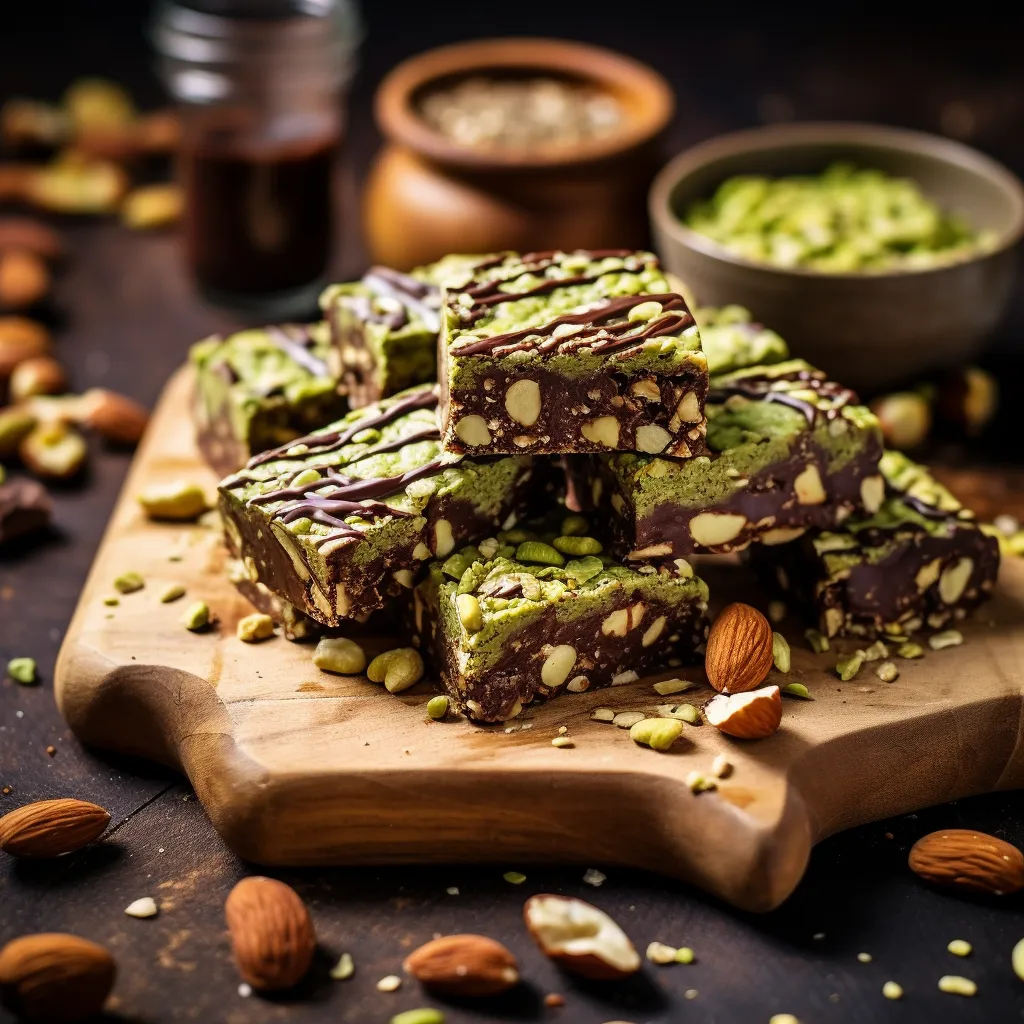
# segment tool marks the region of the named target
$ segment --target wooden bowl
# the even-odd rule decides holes
[[[1016,244],[1024,231],[1024,187],[1008,169],[971,148],[938,136],[880,126],[840,123],[811,123],[759,128],[725,135],[695,146],[670,162],[659,174],[650,191],[649,208],[656,244],[666,268],[681,277],[703,305],[741,304],[784,337],[793,351],[850,386],[875,391],[937,367],[971,360],[1006,310],[1014,278]],[[990,229],[998,234],[993,250],[953,265],[931,269],[871,274],[826,274],[805,269],[788,269],[747,261],[685,226],[678,217],[694,200],[708,197],[727,177],[747,173],[772,175],[819,172],[836,159],[914,179],[942,208],[961,213],[976,230]]]
[[[368,248],[373,260],[403,269],[434,260],[450,252],[486,252],[504,249],[529,250],[644,246],[650,239],[643,207],[645,193],[658,164],[658,140],[673,113],[674,101],[669,85],[653,70],[624,56],[596,47],[553,39],[512,38],[473,41],[428,51],[399,65],[385,79],[376,94],[375,115],[388,142],[376,158],[364,193],[364,225]],[[589,84],[616,97],[624,113],[622,123],[610,134],[578,145],[523,149],[482,149],[454,144],[424,121],[418,110],[419,99],[432,88],[476,75],[539,75]]]

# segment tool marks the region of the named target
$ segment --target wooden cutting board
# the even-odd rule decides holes
[[[784,625],[793,643],[793,672],[782,681],[804,681],[815,700],[786,699],[781,730],[758,743],[730,740],[709,726],[689,727],[669,754],[636,746],[625,731],[588,718],[594,706],[649,711],[671,699],[703,703],[713,692],[704,684],[680,698],[661,698],[647,680],[605,691],[559,697],[506,728],[427,720],[428,682],[396,697],[362,679],[326,675],[311,665],[311,648],[278,637],[254,646],[235,639],[235,623],[252,610],[224,577],[225,554],[216,526],[153,525],[142,516],[134,497],[146,485],[182,477],[216,485],[195,450],[188,410],[191,376],[186,368],[170,381],[134,464],[62,646],[55,683],[60,709],[83,742],[154,759],[185,771],[225,843],[246,859],[267,864],[493,861],[512,867],[543,860],[629,864],[684,878],[746,909],[765,910],[778,905],[798,884],[814,842],[841,829],[967,795],[1024,786],[1024,562],[1005,565],[996,599],[965,627],[966,645],[898,663],[902,674],[893,684],[881,683],[867,665],[852,682],[842,683],[829,670],[835,657],[805,651],[797,623]],[[738,566],[705,570],[717,605],[737,592],[763,607],[766,597]],[[714,792],[692,794],[684,780],[691,769],[707,770],[720,752],[736,767]],[[199,636],[178,623],[185,603],[205,599],[220,620],[217,630]],[[115,576],[134,569],[145,577],[146,588],[106,607]],[[173,581],[188,587],[185,600],[161,605],[158,594]],[[574,748],[551,746],[560,726],[566,726]],[[385,637],[365,642],[371,653],[395,645]]]

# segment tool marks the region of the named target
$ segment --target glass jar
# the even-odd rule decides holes
[[[317,296],[324,283],[333,241],[336,165],[344,124],[343,98],[351,73],[359,32],[354,0],[162,0],[152,27],[163,79],[181,109],[183,132],[178,174],[186,192],[185,243],[187,263],[203,295],[215,303],[276,319],[307,317],[315,310]]]

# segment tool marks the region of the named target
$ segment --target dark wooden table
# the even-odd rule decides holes
[[[278,999],[243,998],[229,957],[221,905],[233,882],[252,869],[223,848],[186,783],[164,770],[81,748],[55,711],[50,684],[56,652],[128,461],[124,455],[97,451],[88,483],[57,494],[59,541],[0,555],[0,659],[29,654],[41,664],[40,687],[0,683],[0,813],[33,799],[72,795],[105,804],[116,823],[105,843],[51,865],[0,861],[0,942],[29,931],[69,930],[108,944],[121,966],[111,1020],[150,1022],[385,1021],[398,1010],[437,1003],[408,981],[394,995],[376,992],[377,979],[398,971],[405,953],[438,932],[479,931],[501,939],[519,956],[526,984],[498,1001],[446,1004],[449,1022],[495,1020],[766,1022],[773,1013],[792,1012],[802,1021],[1009,1021],[1024,1017],[1024,986],[1010,971],[1009,952],[1024,931],[1020,899],[970,900],[927,889],[908,873],[905,853],[917,837],[939,827],[975,827],[1024,845],[1020,795],[980,797],[863,828],[829,839],[816,850],[805,880],[783,908],[764,916],[745,915],[665,878],[605,865],[607,880],[599,890],[582,883],[583,866],[411,867],[280,871],[311,905],[323,949],[321,962],[302,992]],[[848,25],[843,13],[808,21],[752,7],[742,17],[663,6],[669,30],[633,13],[628,20],[571,3],[515,21],[445,3],[422,7],[377,2],[369,12],[370,33],[352,104],[349,200],[376,142],[367,111],[373,85],[396,58],[437,42],[515,29],[610,42],[653,62],[671,78],[681,98],[674,145],[775,116],[865,118],[959,133],[1024,172],[1024,77],[1013,26],[970,27],[958,22],[928,30],[910,19]],[[198,302],[180,268],[175,237],[133,237],[112,223],[69,226],[73,255],[56,295],[63,326],[57,347],[79,388],[104,384],[151,403],[191,341],[232,321]],[[75,74],[100,71],[130,82],[145,100],[158,96],[141,38],[140,4],[123,2],[20,9],[0,34],[0,94],[56,95]],[[696,964],[646,970],[630,984],[598,987],[562,977],[536,950],[521,927],[521,901],[538,890],[592,898],[635,934],[695,948]],[[1005,418],[977,452],[942,452],[947,463],[971,463],[972,475],[951,470],[951,479],[994,510],[1024,510],[1020,470],[976,469],[978,463],[1020,454],[1020,431]],[[1020,381],[1020,302],[989,356],[1009,391]],[[347,218],[336,271],[354,273],[362,262],[353,219]],[[941,994],[935,983],[947,973],[966,974],[980,986],[974,1000]],[[346,949],[356,958],[356,976],[343,984],[326,980],[326,965]],[[155,920],[129,920],[122,908],[148,894],[163,907]],[[967,938],[975,953],[962,961],[944,950],[951,938]],[[882,983],[896,979],[907,993],[899,1004],[881,998]],[[501,878],[512,867],[528,874],[520,887]],[[562,993],[564,1008],[544,1008],[543,995]]]

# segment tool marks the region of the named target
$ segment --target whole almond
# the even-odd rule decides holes
[[[0,307],[13,310],[27,308],[35,304],[45,297],[50,287],[50,275],[45,261],[35,253],[22,249],[9,249],[0,253]]]
[[[773,663],[773,640],[771,624],[757,609],[742,603],[734,603],[725,607],[712,625],[706,645],[705,666],[709,680],[714,688],[721,692],[738,693],[755,689],[764,681]]]
[[[931,833],[918,840],[911,849],[908,860],[910,868],[920,877],[934,884],[953,887],[995,895],[1014,893],[1024,888],[1024,854],[1016,847],[998,838],[971,830],[951,829]]]
[[[60,236],[51,228],[40,221],[25,217],[0,218],[0,252],[15,249],[29,251],[49,261],[57,260],[62,256],[64,249]]]
[[[237,967],[244,980],[256,989],[274,991],[290,988],[299,982],[307,972],[312,960],[316,944],[314,929],[306,906],[296,892],[284,883],[266,877],[254,876],[241,880],[229,895],[225,904],[225,912]]]
[[[486,996],[502,992],[518,983],[519,973],[515,958],[502,944],[490,938],[474,934],[456,934],[435,939],[421,946],[408,956],[404,962],[404,969],[424,985],[436,991],[452,995],[475,996]]]
[[[80,422],[95,431],[107,441],[122,445],[133,445],[139,441],[148,423],[149,415],[143,406],[128,397],[106,389],[94,388],[85,392],[79,401]]]
[[[20,402],[35,396],[62,394],[67,390],[68,381],[64,368],[58,361],[50,356],[37,356],[19,363],[12,373],[9,382],[10,397],[13,402]]]
[[[60,933],[43,933],[14,939],[0,950],[0,1001],[19,1021],[52,1024],[73,1024],[93,1017],[101,1011],[113,986],[116,975],[116,963],[104,947],[73,935]]]
[[[96,804],[74,799],[54,799],[27,804],[0,817],[0,851],[16,856],[44,858],[60,856],[78,850],[99,838],[110,822],[110,813]]]
[[[50,347],[50,335],[46,328],[40,324],[20,316],[0,316],[0,380],[6,380],[17,365],[27,359],[48,354]]]
[[[705,715],[709,723],[725,734],[742,739],[761,739],[773,734],[781,725],[782,709],[781,691],[776,684],[758,689],[735,694],[718,694],[705,706]]]

